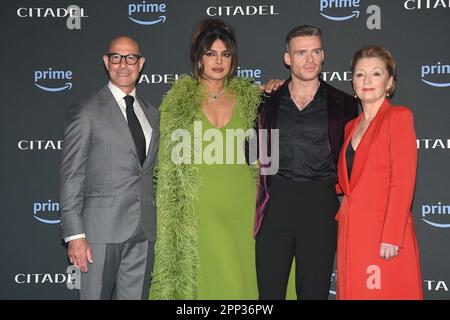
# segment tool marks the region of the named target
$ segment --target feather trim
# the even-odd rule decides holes
[[[158,180],[156,197],[157,205],[157,239],[155,249],[155,262],[150,295],[150,299],[196,299],[199,265],[198,240],[198,215],[194,210],[198,195],[198,170],[195,166],[187,164],[174,164],[171,158],[172,151],[178,142],[171,140],[171,134],[178,129],[185,129],[193,136],[193,124],[201,110],[202,103],[206,97],[206,93],[196,80],[189,76],[182,76],[166,94],[160,107],[161,116],[160,125],[160,142],[158,160]],[[244,130],[253,128],[256,120],[257,110],[260,100],[260,90],[248,80],[237,78],[232,78],[225,83],[226,92],[235,95],[236,103],[235,107],[244,121]]]

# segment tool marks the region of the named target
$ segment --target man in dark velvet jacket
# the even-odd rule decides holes
[[[344,136],[344,128],[347,122],[358,115],[357,99],[331,86],[319,79],[324,56],[320,29],[312,26],[299,26],[290,31],[286,38],[285,64],[290,67],[291,77],[276,91],[264,97],[260,107],[259,129],[268,129],[267,137],[259,138],[259,146],[266,143],[267,150],[276,150],[275,142],[279,144],[279,168],[276,174],[268,173],[267,168],[273,163],[265,164],[260,160],[260,170],[255,217],[254,235],[256,240],[256,264],[260,299],[284,299],[292,263],[294,256],[296,263],[296,290],[298,299],[327,299],[329,290],[337,239],[337,224],[334,218],[339,206],[339,202],[335,190],[337,163]],[[279,130],[279,140],[271,141],[270,131],[275,129]]]

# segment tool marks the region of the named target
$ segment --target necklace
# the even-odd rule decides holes
[[[212,93],[208,91],[207,95],[214,100],[216,100],[224,94],[225,90],[225,88],[223,88],[220,92],[216,93]]]

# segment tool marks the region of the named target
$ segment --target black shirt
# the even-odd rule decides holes
[[[355,151],[352,145],[351,141],[350,141],[347,147],[345,155],[346,156],[347,168],[348,175],[348,179],[350,182],[351,173],[353,165],[354,155],[355,157]]]
[[[301,111],[297,107],[290,97],[289,85],[284,86],[281,93],[280,107],[278,112],[277,123],[277,128],[279,128],[280,142],[280,161],[278,175],[290,179],[298,181],[327,180],[336,180],[337,176],[335,167],[332,158],[328,137],[328,118],[324,87],[322,81],[313,100]]]

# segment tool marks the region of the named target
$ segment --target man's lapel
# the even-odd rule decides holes
[[[122,137],[136,157],[138,159],[136,147],[134,141],[127,123],[120,109],[120,108],[110,90],[107,85],[101,89],[100,102],[100,106],[105,114],[111,121],[112,124]]]
[[[141,99],[137,97],[143,111],[152,128],[151,139],[148,152],[145,160],[143,165],[143,169],[144,169],[153,162],[151,160],[155,160],[158,146],[159,136],[159,117],[156,115],[151,115],[148,105]]]

